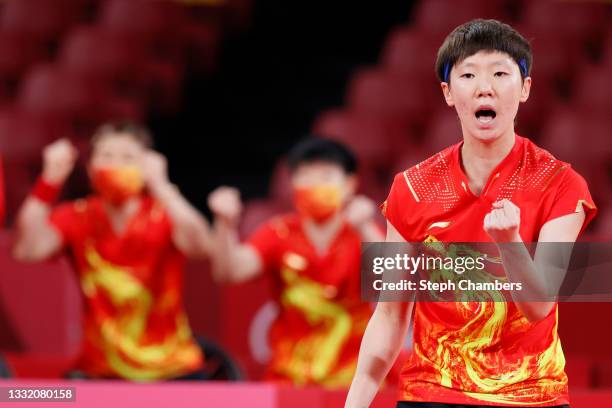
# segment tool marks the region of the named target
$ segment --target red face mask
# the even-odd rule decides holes
[[[313,220],[318,223],[323,223],[337,213],[341,206],[340,193],[340,187],[332,185],[318,185],[310,187],[298,188],[294,188],[294,200],[296,209],[302,216]]]
[[[102,168],[93,170],[92,177],[92,184],[95,191],[105,200],[115,205],[121,205],[130,198],[138,195],[142,190],[144,185],[141,173],[138,168],[131,166],[116,167]]]

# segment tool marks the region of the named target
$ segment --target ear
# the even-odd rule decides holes
[[[440,84],[442,91],[444,97],[446,102],[449,107],[453,107],[454,105],[454,101],[450,91],[450,85],[446,82],[441,82]]]
[[[521,92],[521,95],[520,102],[524,103],[528,100],[532,83],[532,81],[531,77],[526,77],[523,81]]]

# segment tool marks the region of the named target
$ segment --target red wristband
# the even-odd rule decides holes
[[[50,205],[54,203],[57,199],[61,191],[61,185],[52,184],[48,182],[41,176],[38,179],[31,193],[32,196],[45,203]]]

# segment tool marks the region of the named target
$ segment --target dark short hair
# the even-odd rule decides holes
[[[109,134],[119,133],[128,135],[145,148],[153,148],[153,139],[151,133],[147,127],[139,123],[131,121],[113,121],[111,122],[107,122],[99,126],[94,133],[91,139],[91,145],[92,147]]]
[[[519,66],[523,78],[530,75],[532,64],[532,52],[528,41],[509,25],[496,20],[475,19],[459,26],[452,31],[446,38],[438,51],[435,67],[436,75],[441,82],[448,82],[450,70],[456,64],[481,51],[497,51],[508,54]]]
[[[318,162],[324,162],[338,165],[348,174],[352,174],[356,172],[357,168],[357,160],[354,154],[344,145],[336,141],[324,138],[313,136],[309,136],[298,143],[292,148],[288,154],[287,159],[289,169],[292,173],[302,164]]]

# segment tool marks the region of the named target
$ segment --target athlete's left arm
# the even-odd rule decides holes
[[[147,187],[151,196],[162,205],[171,219],[173,228],[172,235],[173,243],[182,253],[191,258],[206,258],[211,253],[213,245],[211,229],[207,221],[196,208],[191,205],[182,195],[176,186],[169,181],[167,173],[167,162],[164,156],[151,150],[146,155],[144,162],[144,171]]]
[[[585,220],[585,215],[584,211],[569,214],[549,221],[541,228],[535,253],[533,260],[519,234],[520,220],[520,209],[508,200],[503,200],[493,204],[493,210],[484,217],[484,229],[498,246],[506,274],[510,282],[521,282],[523,286],[523,291],[513,290],[512,296],[518,307],[528,320],[536,322],[545,318],[553,310],[555,301],[546,301],[551,298],[551,294],[557,294],[567,271],[573,244],[576,240]],[[567,243],[565,245],[549,243]]]

